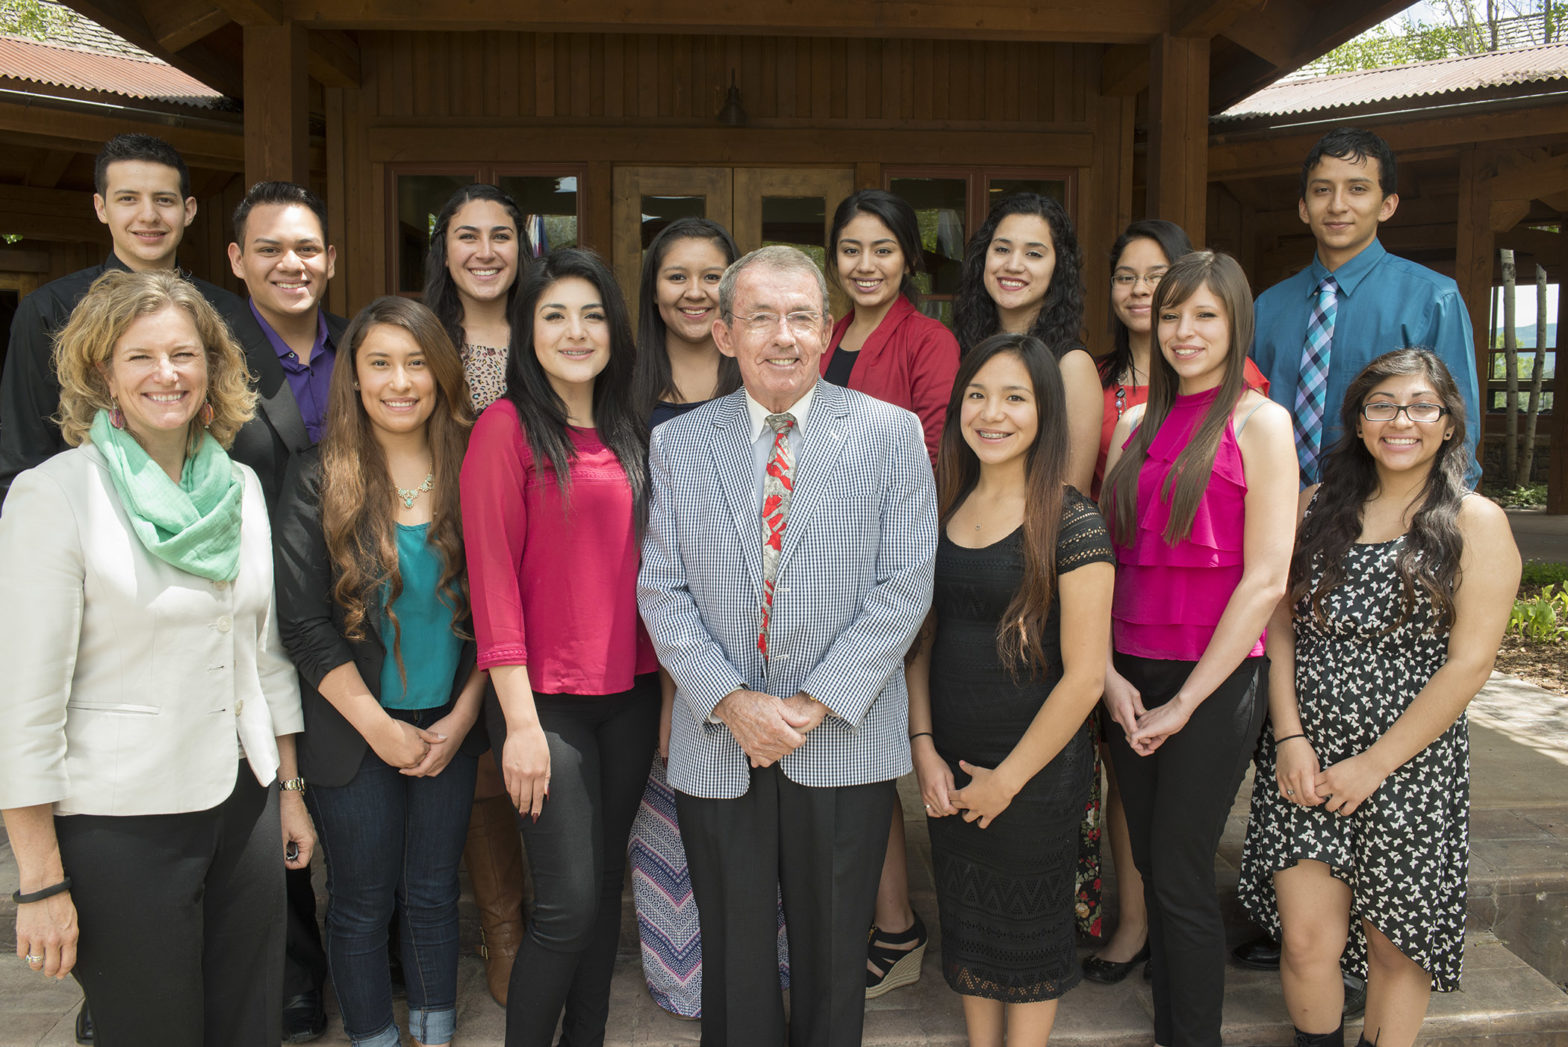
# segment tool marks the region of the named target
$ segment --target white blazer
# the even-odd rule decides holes
[[[276,736],[302,730],[298,679],[278,637],[273,604],[273,558],[267,510],[255,472],[235,462],[244,482],[240,568],[234,583],[203,580],[149,554],[136,538],[100,451],[86,443],[17,476],[0,514],[0,809],[52,803],[57,814],[136,815],[190,812],[214,808],[232,792],[241,749],[259,783],[271,784],[279,767]]]

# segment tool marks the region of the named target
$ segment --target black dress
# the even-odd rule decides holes
[[[1051,762],[1033,777],[986,830],[957,816],[928,819],[942,932],[942,966],[948,985],[961,994],[1018,1003],[1055,999],[1077,984],[1081,975],[1075,948],[1075,879],[1079,824],[1090,787],[1092,740],[1087,723]],[[980,767],[995,767],[1016,745],[1061,677],[1058,606],[1054,603],[1042,637],[1050,669],[1038,677],[1013,678],[995,649],[997,625],[1018,588],[1022,567],[1022,529],[981,550],[961,548],[942,535],[938,547],[933,605],[937,621],[930,673],[933,740],[961,789],[970,779],[957,765],[960,759]],[[1068,487],[1056,549],[1058,575],[1092,563],[1114,562],[1102,519],[1092,503]]]

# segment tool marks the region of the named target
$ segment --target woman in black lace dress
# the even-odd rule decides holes
[[[1488,677],[1520,577],[1520,558],[1505,516],[1493,502],[1465,489],[1464,405],[1445,366],[1430,352],[1404,348],[1378,358],[1349,385],[1342,412],[1343,436],[1323,464],[1324,484],[1306,490],[1289,592],[1269,625],[1271,731],[1263,738],[1242,863],[1240,898],[1254,920],[1282,935],[1281,979],[1298,1046],[1343,1047],[1341,958],[1348,941],[1350,969],[1367,979],[1364,1045],[1407,1047],[1414,1043],[1432,992],[1458,988],[1465,918],[1469,755],[1464,709]]]
[[[1081,979],[1075,954],[1074,893],[1078,824],[1089,789],[1093,745],[1085,721],[1101,691],[1107,655],[1113,570],[1109,542],[1096,506],[1062,480],[1068,455],[1062,378],[1050,351],[1031,335],[1001,334],[972,348],[959,371],[947,413],[938,467],[941,524],[933,610],[908,668],[912,749],[928,814],[940,915],[944,977],[962,998],[971,1045],[1045,1044],[1059,998]]]

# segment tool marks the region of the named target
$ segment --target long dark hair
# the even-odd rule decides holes
[[[1052,277],[1041,307],[1029,333],[1043,341],[1059,361],[1068,351],[1083,347],[1084,292],[1081,255],[1072,222],[1061,204],[1051,197],[1026,192],[1009,195],[997,203],[967,244],[958,293],[954,303],[954,330],[962,353],[967,353],[981,341],[1000,331],[999,313],[984,284],[985,265],[991,243],[1002,220],[1012,215],[1033,215],[1044,219],[1049,227],[1055,259]]]
[[[434,482],[430,495],[434,514],[425,539],[443,561],[437,595],[452,610],[453,629],[463,636],[469,613],[464,580],[465,564],[458,477],[474,419],[460,355],[434,314],[422,304],[393,295],[374,299],[348,326],[329,386],[325,431],[321,444],[320,504],[324,536],[334,578],[331,596],[344,610],[345,637],[359,642],[366,638],[365,624],[385,592],[386,614],[393,629],[389,649],[406,684],[401,648],[401,626],[392,607],[402,591],[393,507],[393,493],[387,463],[357,389],[357,357],[370,330],[381,325],[401,328],[413,337],[435,382],[435,407],[426,424]]]
[[[944,528],[975,487],[980,475],[980,462],[963,438],[960,416],[967,388],[984,365],[1001,354],[1015,355],[1028,371],[1034,392],[1038,423],[1035,439],[1027,452],[1025,506],[1022,539],[1023,572],[1019,587],[997,627],[997,652],[1016,677],[1021,668],[1036,676],[1048,669],[1042,632],[1048,620],[1056,581],[1055,551],[1062,510],[1068,447],[1064,385],[1054,356],[1042,341],[1028,334],[998,334],[981,341],[962,361],[949,399],[937,468],[940,528]]]
[[[636,344],[629,328],[627,307],[612,273],[596,253],[586,249],[564,247],[555,249],[531,269],[516,298],[511,316],[513,351],[508,355],[505,398],[513,404],[536,461],[550,463],[563,496],[569,499],[569,462],[577,454],[569,435],[566,406],[545,375],[534,348],[534,314],[541,297],[555,282],[574,277],[588,281],[597,291],[605,311],[610,338],[609,361],[594,382],[592,398],[596,433],[619,461],[630,485],[639,531],[646,515],[648,489],[646,467],[648,439],[647,421],[633,403],[632,382],[636,359]]]
[[[702,217],[682,217],[673,221],[656,235],[644,255],[639,286],[639,310],[637,336],[637,364],[633,376],[634,398],[639,414],[645,419],[649,417],[657,403],[674,389],[666,342],[667,328],[657,303],[657,277],[671,246],[683,239],[710,241],[724,255],[727,266],[738,258],[738,249],[729,232],[718,222]],[[720,353],[715,396],[727,395],[741,387],[741,379],[738,362],[732,357]]]
[[[1463,538],[1457,521],[1461,503],[1466,493],[1465,404],[1448,369],[1440,358],[1426,349],[1406,348],[1385,353],[1370,363],[1349,385],[1341,409],[1342,434],[1322,461],[1323,481],[1299,535],[1291,565],[1292,602],[1309,599],[1312,615],[1324,622],[1323,600],[1345,580],[1345,555],[1361,534],[1361,509],[1379,487],[1375,461],[1359,434],[1361,408],[1377,385],[1390,378],[1419,374],[1429,380],[1448,413],[1444,423],[1453,429],[1433,461],[1419,496],[1419,505],[1395,562],[1402,589],[1402,613],[1390,630],[1403,623],[1414,610],[1417,585],[1425,589],[1436,605],[1440,623],[1452,624],[1453,596],[1459,585]],[[1321,563],[1323,572],[1315,588],[1309,588],[1312,566]]]
[[[1157,342],[1159,313],[1184,303],[1205,287],[1218,299],[1228,318],[1230,333],[1225,369],[1217,394],[1184,449],[1179,454],[1157,496],[1172,506],[1163,539],[1171,546],[1189,537],[1196,510],[1212,475],[1219,442],[1245,386],[1245,358],[1253,336],[1254,321],[1251,290],[1239,263],[1227,254],[1201,250],[1174,261],[1158,285],[1153,302]],[[1130,544],[1136,525],[1139,474],[1152,442],[1173,408],[1180,378],[1158,347],[1151,353],[1148,400],[1141,421],[1125,451],[1105,479],[1101,491],[1101,501],[1113,539],[1120,544]]]
[[[1157,244],[1170,264],[1193,251],[1193,245],[1184,230],[1177,224],[1161,219],[1146,219],[1131,223],[1112,246],[1109,259],[1112,277],[1125,249],[1135,240],[1148,239]],[[1098,365],[1102,388],[1108,388],[1116,383],[1118,376],[1130,368],[1132,361],[1129,330],[1112,308],[1109,320],[1113,343],[1112,351],[1099,359]]]
[[[460,208],[473,200],[486,200],[499,204],[512,219],[517,231],[518,258],[515,277],[507,293],[507,313],[509,317],[519,288],[530,268],[532,252],[522,212],[510,195],[492,184],[476,183],[459,188],[448,199],[437,216],[426,257],[423,301],[436,315],[454,345],[461,346],[464,341],[462,304],[447,266],[446,236],[451,220]]]
[[[915,276],[924,272],[923,253],[917,216],[913,207],[902,198],[886,190],[873,188],[859,190],[844,199],[835,211],[827,240],[829,256],[825,268],[835,283],[839,282],[836,259],[838,242],[845,226],[861,213],[876,218],[892,232],[904,257],[906,268],[901,280],[899,292],[918,308],[921,299]]]

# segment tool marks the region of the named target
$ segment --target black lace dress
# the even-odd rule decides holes
[[[1056,999],[1077,984],[1081,975],[1075,948],[1075,882],[1079,824],[1089,792],[1093,759],[1091,734],[1086,724],[1051,762],[1032,779],[986,830],[957,816],[928,819],[942,934],[942,966],[948,985],[961,994],[1019,1003]],[[937,622],[930,673],[933,740],[961,789],[969,780],[957,761],[993,768],[1013,749],[1061,677],[1057,606],[1043,633],[1050,669],[1039,677],[1014,680],[995,650],[997,624],[1017,590],[1022,568],[1021,529],[989,547],[967,550],[942,537],[937,552],[934,604]],[[1068,487],[1056,551],[1059,575],[1092,563],[1113,563],[1113,555],[1101,517],[1091,502]]]

